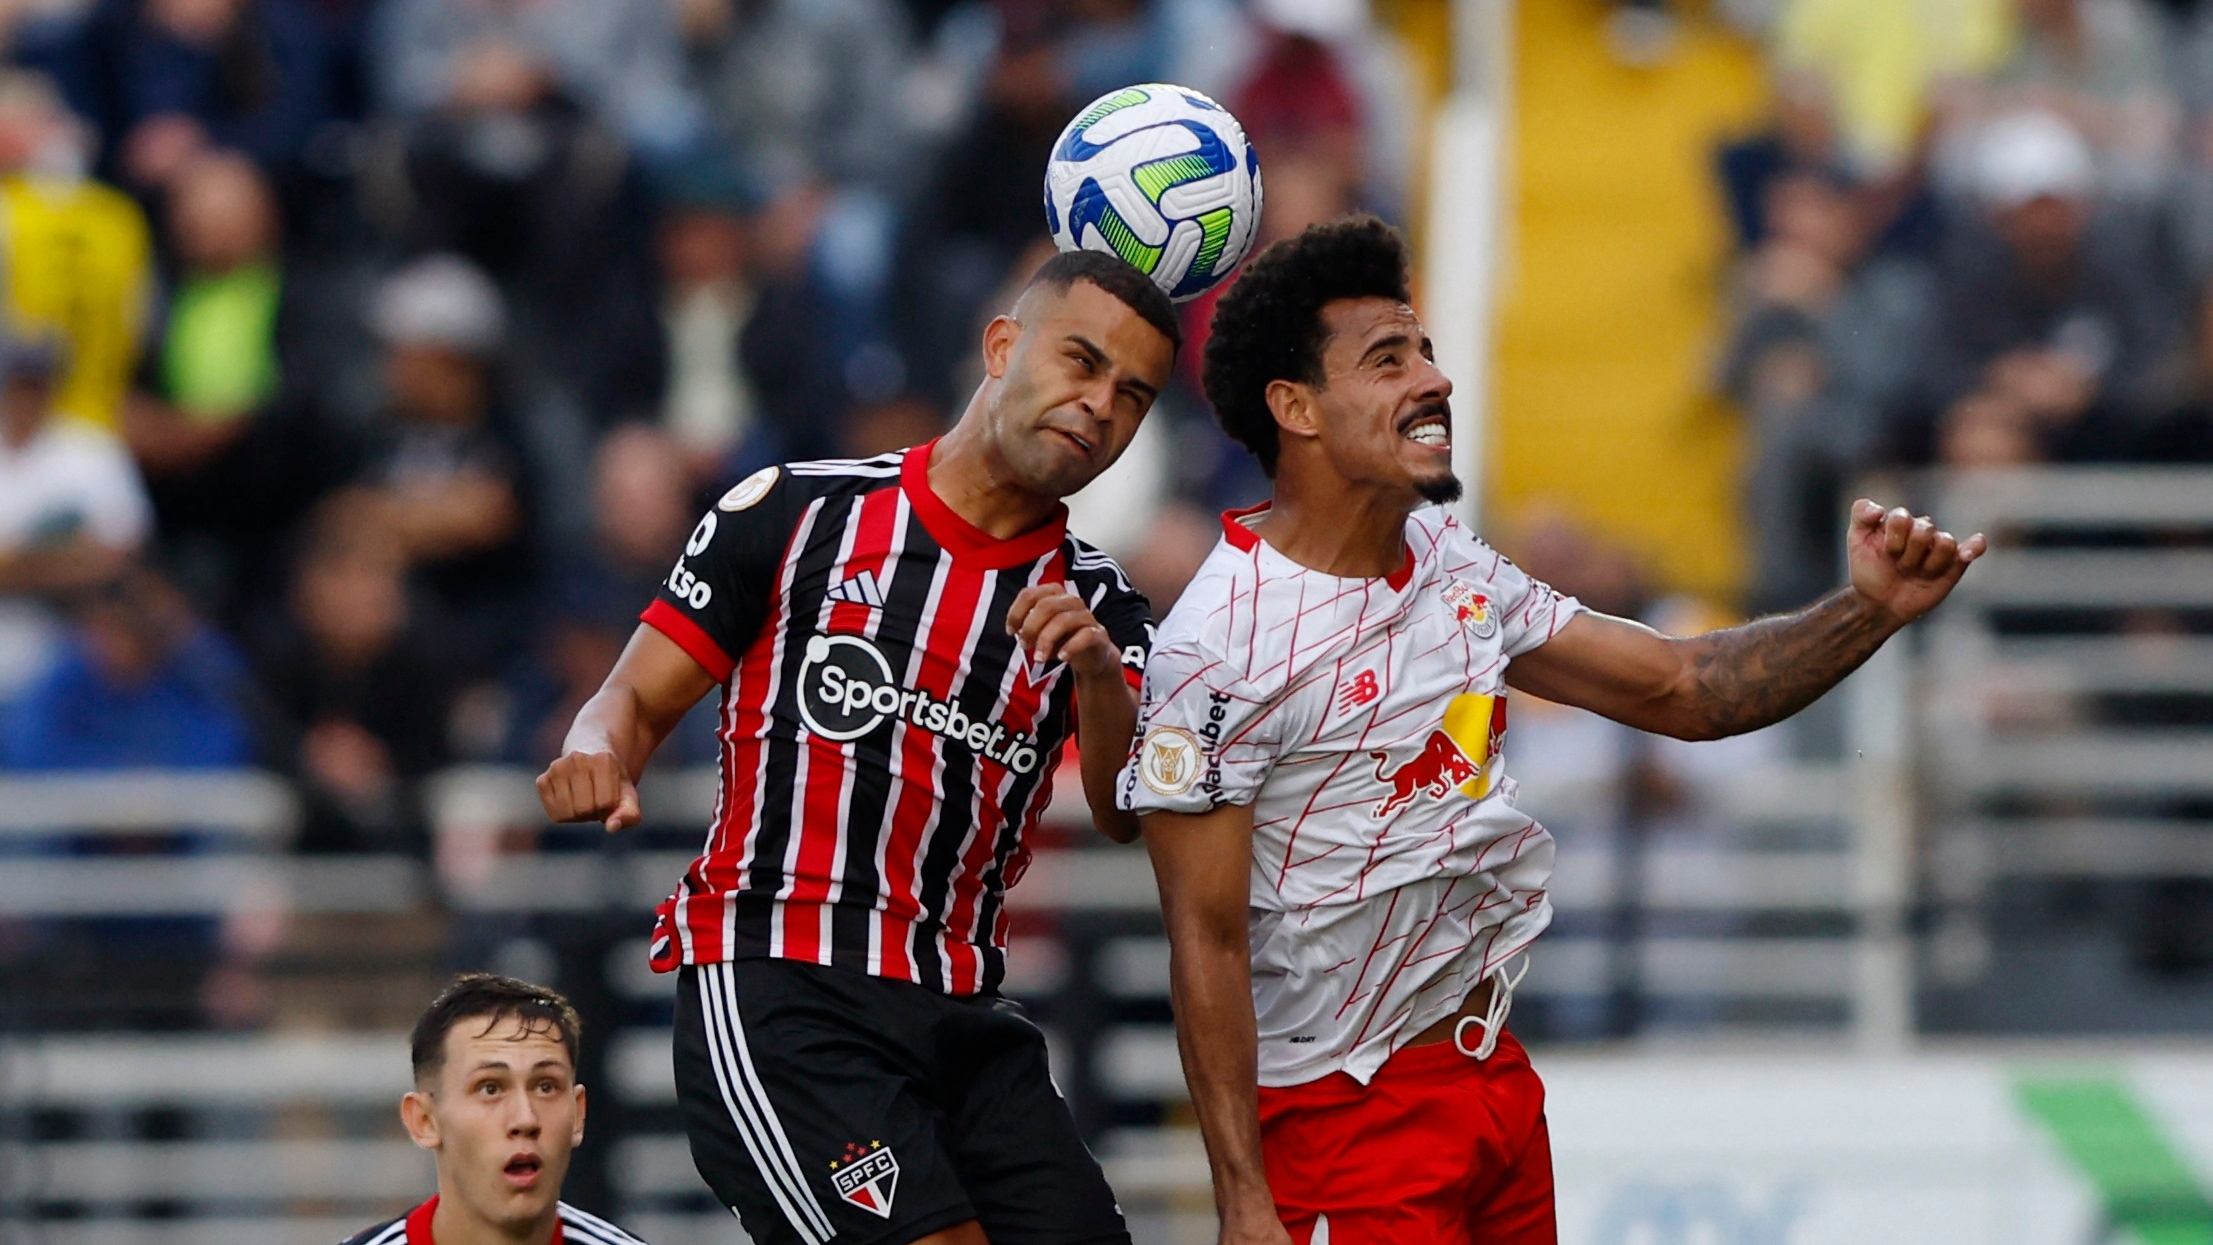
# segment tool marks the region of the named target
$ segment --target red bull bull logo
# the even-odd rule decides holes
[[[1443,600],[1453,609],[1457,623],[1479,638],[1488,638],[1497,633],[1497,624],[1494,606],[1488,597],[1461,581],[1454,580],[1443,590]]]
[[[1387,819],[1420,795],[1439,800],[1456,790],[1474,800],[1487,795],[1493,785],[1492,767],[1502,748],[1506,727],[1506,699],[1502,696],[1468,693],[1456,696],[1448,705],[1441,725],[1430,732],[1418,756],[1393,768],[1391,753],[1378,751],[1369,754],[1377,763],[1376,780],[1391,789],[1373,811],[1377,819]]]

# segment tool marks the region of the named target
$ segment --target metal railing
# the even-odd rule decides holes
[[[1931,481],[1924,497],[1955,530],[1985,529],[1998,543],[1931,623],[1921,721],[1928,830],[1925,861],[1933,921],[1928,977],[1932,988],[1962,993],[2007,989],[2006,963],[2023,944],[1997,930],[1998,910],[2025,886],[2199,883],[2213,876],[2213,618],[2213,470],[2117,468],[2004,470]],[[2084,1010],[2130,1024],[2124,965],[2097,981],[2109,995],[2077,999]]]
[[[500,923],[524,939],[604,916],[613,932],[587,957],[603,976],[589,990],[613,1001],[603,1071],[618,1129],[597,1135],[614,1209],[674,1240],[728,1233],[692,1171],[676,1126],[665,1016],[673,980],[643,971],[646,915],[691,860],[689,851],[613,840],[600,850],[517,853],[475,849],[540,820],[530,774],[508,769],[460,769],[437,776],[425,794],[439,845],[435,864],[403,857],[301,858],[281,853],[297,807],[281,784],[264,776],[218,776],[175,787],[156,775],[0,781],[0,805],[39,811],[15,817],[9,834],[103,834],[119,823],[142,835],[170,817],[214,828],[219,848],[176,857],[16,857],[0,869],[0,920],[267,912],[328,915],[441,911],[456,919]],[[284,1221],[291,1236],[256,1228],[242,1239],[310,1240],[331,1234],[333,1206],[367,1215],[392,1211],[427,1187],[428,1162],[397,1134],[390,1108],[405,1086],[405,1042],[397,1032],[370,1035],[231,1037],[17,1036],[0,1049],[0,1106],[13,1115],[90,1120],[64,1140],[0,1132],[0,1202],[27,1213],[39,1240],[78,1245],[130,1239],[147,1208],[183,1215],[192,1240]],[[1649,935],[1635,947],[1640,988],[1656,995],[1832,999],[1862,1032],[1896,1022],[1895,981],[1863,966],[1887,954],[1875,939],[1895,894],[1869,882],[1862,793],[1878,760],[1849,766],[1773,765],[1741,772],[1699,814],[1718,825],[1798,828],[1785,849],[1718,840],[1650,845],[1635,901],[1654,914],[1837,914],[1837,929],[1824,936]],[[1149,1205],[1204,1209],[1205,1167],[1190,1142],[1156,1130],[1185,1094],[1167,1008],[1167,955],[1149,863],[1141,849],[1042,850],[1011,902],[1019,924],[1009,992],[1037,1001],[1072,1101],[1091,1125],[1117,1187],[1140,1214]],[[1603,923],[1575,922],[1623,903],[1625,881],[1604,868],[1580,870],[1568,854],[1558,897],[1564,920],[1528,987],[1536,999],[1609,989]],[[657,774],[643,792],[649,813],[666,824],[703,821],[713,805],[712,773]],[[218,1121],[180,1136],[145,1137],[129,1122],[152,1113]],[[1604,794],[1563,789],[1527,794],[1540,816]],[[321,1122],[311,1136],[274,1137],[274,1121],[304,1112]],[[1072,793],[1060,815],[1081,815]]]

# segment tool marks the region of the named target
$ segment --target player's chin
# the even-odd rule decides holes
[[[1412,481],[1415,490],[1426,503],[1437,505],[1450,505],[1459,501],[1464,493],[1462,482],[1448,467],[1414,473]]]
[[[541,1220],[547,1210],[556,1204],[560,1191],[558,1182],[541,1181],[535,1187],[523,1189],[503,1186],[492,1194],[490,1218],[501,1227],[513,1232],[524,1232]]]
[[[1093,482],[1112,462],[1106,454],[1081,450],[1071,442],[1055,443],[1063,434],[1049,433],[1044,436],[1048,444],[1044,453],[1039,456],[1030,485],[1039,492],[1064,497],[1078,492]]]

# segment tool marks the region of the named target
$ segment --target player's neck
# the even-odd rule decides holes
[[[431,1233],[437,1245],[550,1245],[558,1225],[558,1202],[549,1204],[541,1217],[515,1232],[478,1214],[441,1179],[439,1201],[431,1216]]]
[[[1308,569],[1340,578],[1381,578],[1398,572],[1407,560],[1404,532],[1409,509],[1402,500],[1351,489],[1328,489],[1317,496],[1314,490],[1288,486],[1280,476],[1272,503],[1255,527],[1259,534],[1276,552]]]
[[[926,469],[929,486],[942,502],[968,523],[998,540],[1011,540],[1044,526],[1057,515],[1062,499],[1040,494],[1018,483],[997,457],[985,437],[970,429],[966,420],[937,441]]]

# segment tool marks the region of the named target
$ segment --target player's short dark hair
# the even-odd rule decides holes
[[[1277,426],[1265,399],[1268,383],[1282,378],[1320,387],[1324,379],[1321,357],[1326,337],[1320,309],[1332,301],[1374,297],[1410,304],[1410,253],[1403,235],[1375,215],[1357,214],[1311,226],[1293,237],[1276,242],[1250,261],[1218,302],[1203,355],[1203,389],[1225,431],[1252,452],[1270,478],[1275,474],[1280,446]]]
[[[1092,284],[1117,298],[1169,340],[1173,351],[1180,351],[1182,343],[1181,326],[1170,298],[1156,283],[1123,260],[1099,251],[1079,250],[1058,252],[1038,269],[1024,288],[1047,286],[1064,295],[1078,280]]]
[[[419,1018],[411,1035],[411,1062],[417,1084],[433,1079],[443,1070],[446,1035],[463,1021],[482,1020],[486,1032],[505,1019],[517,1019],[531,1035],[550,1031],[559,1038],[574,1066],[578,1059],[582,1025],[574,1006],[557,991],[513,978],[485,972],[467,972],[454,977]]]

